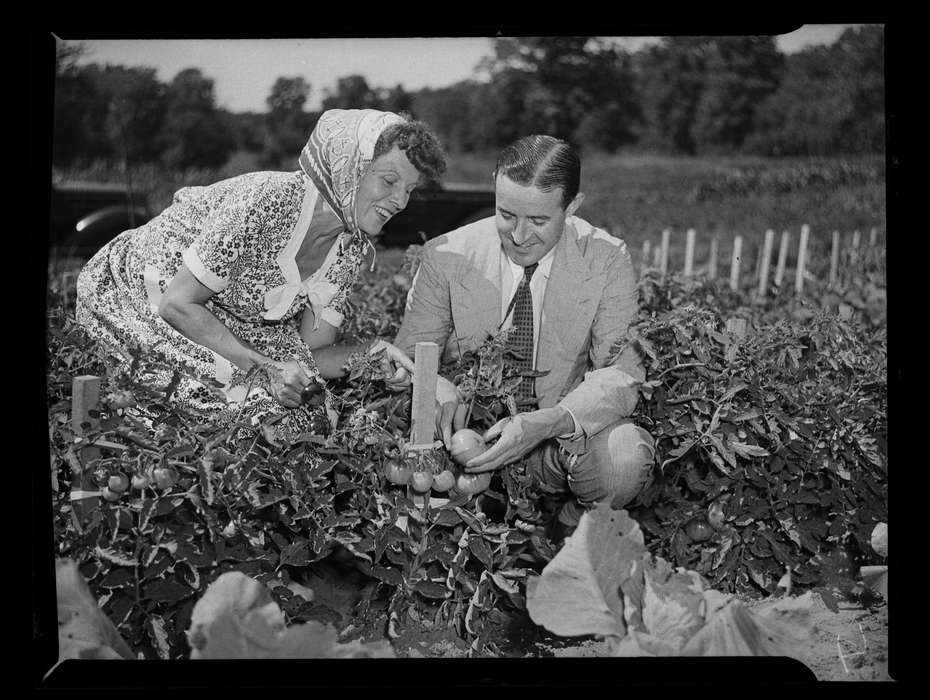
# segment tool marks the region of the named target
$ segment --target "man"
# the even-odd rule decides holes
[[[637,292],[632,264],[624,243],[574,215],[582,203],[579,155],[569,144],[553,137],[536,135],[520,139],[501,151],[495,168],[496,214],[433,239],[424,246],[395,344],[412,356],[417,342],[433,341],[443,348],[444,361],[453,360],[502,328],[512,328],[511,341],[526,367],[546,375],[525,377],[517,391],[517,399],[538,400],[538,408],[501,421],[486,432],[484,439],[498,442],[465,465],[465,472],[478,473],[502,468],[532,452],[526,466],[543,491],[567,497],[552,531],[563,535],[573,529],[584,509],[604,499],[618,508],[633,499],[647,483],[655,457],[652,436],[629,420],[638,400],[638,385],[645,379],[641,359],[631,346],[615,357],[637,312]],[[465,409],[454,385],[441,377],[436,395],[440,405],[439,430],[448,449],[452,430],[463,427]]]

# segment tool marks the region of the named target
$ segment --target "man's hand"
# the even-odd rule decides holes
[[[462,403],[457,387],[450,381],[439,375],[437,379],[436,398],[438,407],[436,413],[436,430],[447,450],[451,450],[451,437],[453,430],[458,430],[465,427],[466,406]]]
[[[414,362],[399,348],[383,340],[377,340],[369,349],[369,354],[376,354],[384,349],[384,373],[393,372],[392,376],[386,380],[387,388],[392,391],[403,391],[411,384],[414,370]]]
[[[518,460],[543,441],[574,430],[574,421],[571,415],[565,408],[557,407],[519,414],[511,418],[505,418],[490,428],[483,436],[486,442],[499,436],[498,441],[482,454],[465,463],[465,471],[469,473],[478,473],[496,469]]]

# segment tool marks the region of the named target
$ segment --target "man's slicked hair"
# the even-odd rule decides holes
[[[499,154],[494,172],[494,181],[503,174],[516,183],[525,186],[534,186],[545,193],[562,187],[562,206],[564,210],[579,192],[581,166],[579,154],[571,145],[564,141],[548,135],[531,135],[522,138],[505,147]]]

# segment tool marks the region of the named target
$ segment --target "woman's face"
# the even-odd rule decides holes
[[[406,207],[410,195],[419,182],[420,173],[409,161],[404,153],[395,145],[391,150],[374,159],[361,179],[356,200],[356,210],[358,227],[368,235],[373,236],[380,234],[384,225],[387,221]]]

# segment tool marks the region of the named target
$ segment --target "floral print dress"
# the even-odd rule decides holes
[[[246,395],[245,373],[215,352],[192,341],[167,324],[157,312],[159,301],[182,263],[214,294],[205,305],[238,338],[274,361],[297,361],[312,378],[320,378],[311,353],[299,333],[302,312],[313,313],[316,326],[322,319],[337,327],[342,323],[346,299],[356,280],[367,247],[361,236],[344,233],[336,241],[320,268],[307,279],[300,279],[295,257],[309,226],[320,191],[304,172],[254,172],[202,187],[188,187],[177,191],[172,205],[144,226],[121,233],[87,262],[78,279],[77,321],[127,361],[134,355],[139,364],[135,379],[157,389],[176,382],[170,399],[182,408],[215,413],[243,406],[254,424],[269,416],[283,416],[276,424],[277,436],[290,441],[309,429],[312,414],[308,408],[286,409],[258,381]],[[165,366],[178,369],[179,378]]]

